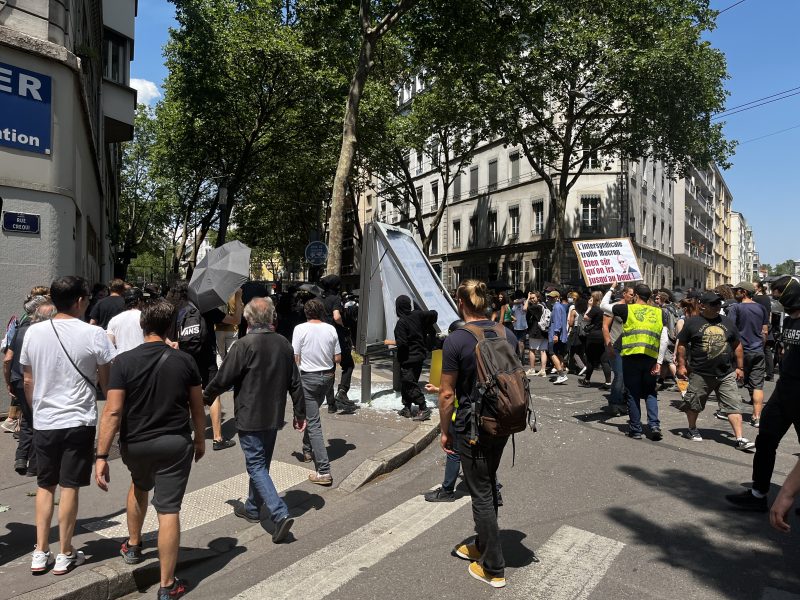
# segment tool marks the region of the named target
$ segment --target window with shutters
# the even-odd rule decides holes
[[[544,200],[538,200],[533,202],[532,209],[532,233],[536,235],[540,235],[544,233]]]
[[[479,166],[475,166],[470,168],[470,188],[469,192],[471,196],[477,195],[478,191],[479,171]]]
[[[432,210],[438,210],[438,182],[431,182],[431,204]]]
[[[520,171],[519,172],[520,158],[519,152],[515,152],[509,155],[510,171],[510,184],[513,185],[518,184]]]
[[[497,159],[492,159],[494,160],[489,161],[488,166],[489,179],[488,186],[488,191],[494,191],[497,189],[498,179],[498,163]]]
[[[497,211],[490,211],[488,214],[488,221],[489,243],[494,245],[498,240],[497,217]]]
[[[510,237],[514,238],[518,237],[519,233],[519,227],[520,221],[519,208],[520,207],[517,206],[509,208],[510,233],[509,231]]]
[[[599,216],[600,208],[600,196],[585,196],[581,198],[581,233],[600,233],[600,228]]]
[[[460,237],[461,235],[460,220],[454,220],[453,225],[453,248],[460,248]]]

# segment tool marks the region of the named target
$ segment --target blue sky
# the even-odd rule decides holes
[[[797,219],[792,211],[798,200],[794,183],[800,155],[800,94],[792,97],[734,115],[726,119],[726,135],[740,142],[731,169],[723,174],[734,198],[734,209],[742,213],[753,228],[762,262],[774,264],[790,258],[800,259],[800,245],[797,241]],[[800,19],[800,0],[745,0],[719,15],[716,29],[709,37],[711,43],[726,54],[730,77],[726,85],[730,93],[728,106],[733,107],[792,88],[800,87],[800,36],[796,30]],[[175,25],[173,5],[165,0],[139,0],[136,37],[136,50],[131,72],[141,90],[140,99],[155,100],[167,71],[163,64],[162,49],[167,40],[169,27]],[[712,0],[712,7],[720,11],[735,4],[737,0]],[[753,140],[791,127],[795,129]]]

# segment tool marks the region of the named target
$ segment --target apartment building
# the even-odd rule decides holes
[[[752,280],[752,259],[748,257],[750,250],[748,246],[748,227],[744,217],[740,212],[732,211],[731,216],[731,278],[734,283],[741,281],[748,281]]]
[[[19,314],[24,293],[34,285],[48,284],[56,277],[68,274],[82,275],[93,283],[111,278],[114,265],[114,251],[109,240],[118,219],[119,142],[132,139],[137,94],[130,86],[129,64],[133,58],[136,0],[27,0],[23,2],[0,2],[0,110],[4,128],[0,132],[0,201],[3,221],[0,233],[0,315]]]

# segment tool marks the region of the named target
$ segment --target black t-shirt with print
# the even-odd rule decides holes
[[[189,387],[201,385],[201,378],[194,360],[189,354],[170,348],[161,342],[148,342],[117,356],[112,365],[109,384],[109,390],[125,390],[124,407],[119,439],[125,443],[146,441],[168,434],[182,434],[190,432]],[[155,369],[164,351],[170,353],[158,371],[151,387],[150,383]]]
[[[786,381],[791,380],[794,385],[800,385],[800,318],[793,318],[786,316],[783,322],[782,339],[784,353],[780,365],[780,379]]]
[[[723,378],[734,371],[735,366],[732,362],[732,348],[739,340],[739,333],[731,319],[721,316],[711,319],[699,315],[687,319],[678,337],[679,342],[688,347],[689,365],[693,372],[710,377]]]
[[[471,403],[469,399],[477,378],[475,355],[476,340],[468,330],[458,329],[448,335],[443,346],[442,373],[457,373],[455,392],[459,408],[456,412],[455,426],[456,432],[465,432],[469,430],[468,415]],[[507,341],[514,349],[517,345],[516,336],[512,330],[504,327],[504,331]],[[497,324],[489,320],[480,320],[468,324],[488,328]],[[488,333],[487,337],[492,337],[492,333]]]

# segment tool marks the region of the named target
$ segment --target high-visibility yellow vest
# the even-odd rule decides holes
[[[628,356],[642,354],[654,358],[658,358],[661,336],[663,328],[663,314],[661,308],[648,305],[636,304],[629,304],[628,309],[628,317],[623,326],[621,356]]]

